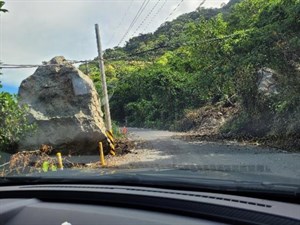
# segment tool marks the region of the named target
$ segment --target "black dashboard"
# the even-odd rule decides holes
[[[106,224],[122,225],[133,224],[212,224],[278,224],[282,225],[287,224],[300,224],[300,205],[295,203],[289,203],[223,194],[175,190],[156,188],[125,186],[107,185],[86,185],[66,184],[62,185],[48,184],[42,185],[32,185],[6,186],[0,187],[0,225],[30,224],[49,225]]]

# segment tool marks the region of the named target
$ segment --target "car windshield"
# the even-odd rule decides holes
[[[7,179],[15,177],[22,179],[33,177],[39,179],[55,177],[59,181],[64,182],[66,178],[87,178],[98,182],[101,177],[113,179],[128,178],[135,182],[135,177],[145,175],[153,181],[192,183],[207,182],[212,185],[227,184],[263,184],[266,189],[288,185],[300,186],[300,0],[146,0],[102,1],[64,0],[60,1],[34,0],[0,0],[0,74],[0,177]]]

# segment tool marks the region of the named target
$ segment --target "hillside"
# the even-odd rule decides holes
[[[220,13],[228,14],[232,5],[242,0],[231,0],[228,4],[221,8],[199,8],[195,11],[181,15],[172,21],[170,22],[166,22],[159,27],[155,32],[151,33],[141,34],[128,40],[124,47],[116,47],[112,49],[107,49],[104,54],[105,59],[120,57],[128,57],[132,55],[135,55],[134,59],[145,60],[153,59],[162,54],[167,50],[173,50],[177,48],[182,43],[180,43],[183,39],[188,40],[185,36],[184,32],[187,28],[187,24],[196,22],[202,19],[208,20]],[[147,50],[157,49],[155,51],[151,51],[146,54],[135,54],[137,53],[147,51]]]
[[[276,1],[250,0],[238,1],[234,0],[220,9],[199,9],[193,12],[180,16],[171,22],[164,23],[153,33],[140,35],[129,40],[124,47],[105,50],[106,70],[109,88],[112,118],[119,123],[132,126],[182,130],[181,121],[193,110],[203,113],[202,107],[237,107],[233,116],[226,121],[217,132],[237,136],[275,139],[280,142],[280,146],[286,146],[287,141],[290,149],[299,149],[300,117],[299,96],[300,84],[299,64],[300,50],[300,0],[280,0]],[[88,64],[90,75],[101,94],[101,86],[97,61]],[[265,91],[259,88],[267,73],[258,71],[272,71],[268,75],[272,81],[274,91]],[[85,72],[85,64],[80,67]]]

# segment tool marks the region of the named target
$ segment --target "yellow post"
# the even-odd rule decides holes
[[[99,142],[99,146],[100,158],[100,162],[102,166],[105,166],[106,165],[104,157],[103,146],[102,142]]]
[[[59,152],[55,155],[57,155],[58,164],[58,168],[61,170],[63,170],[63,166],[61,153]]]

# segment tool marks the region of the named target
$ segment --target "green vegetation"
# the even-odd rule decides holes
[[[272,130],[275,120],[277,128],[276,132],[295,132],[299,124],[299,92],[300,88],[299,73],[300,28],[300,0],[276,0],[272,1],[256,0],[245,0],[243,1],[232,1],[221,9],[205,9],[201,8],[194,12],[180,16],[174,21],[165,23],[154,33],[140,35],[129,40],[123,48],[118,47],[106,50],[105,54],[107,75],[111,94],[111,105],[112,117],[120,123],[127,123],[132,126],[141,126],[172,129],[174,122],[182,117],[187,109],[198,108],[212,103],[223,102],[224,106],[228,105],[241,104],[243,111],[240,117],[236,119],[237,123],[226,127],[235,127],[235,131],[243,130],[257,135],[264,134]],[[257,72],[264,67],[271,68],[277,71],[276,80],[279,89],[279,94],[267,97],[258,92],[257,83],[258,79]],[[101,87],[98,68],[96,62],[89,65],[91,75],[99,91]],[[292,126],[285,125],[293,122],[298,122]]]
[[[28,108],[26,106],[22,106],[22,107],[18,105],[16,96],[10,94],[6,92],[0,92],[0,151],[7,151],[12,152],[16,151],[17,147],[17,142],[28,132],[32,132],[34,129],[34,125],[29,123],[27,117]],[[1,89],[1,83],[0,86]]]
[[[240,110],[233,118],[222,127],[221,132],[249,136],[262,137],[271,136],[277,139],[299,139],[300,129],[300,28],[300,0],[232,0],[220,9],[208,9],[200,8],[193,12],[182,15],[173,21],[162,24],[154,33],[142,34],[129,40],[124,46],[106,50],[104,54],[112,117],[116,122],[114,126],[114,131],[118,136],[117,124],[124,124],[128,126],[149,127],[153,128],[181,130],[180,123],[187,113],[208,106],[236,107]],[[0,92],[0,150],[13,149],[22,136],[33,129],[26,119],[27,107],[18,107],[17,98],[5,92]],[[266,95],[258,90],[258,71],[263,68],[269,68],[276,72],[274,76],[276,84],[277,93]],[[88,71],[100,95],[102,95],[98,64],[96,60],[86,65],[81,65],[80,69],[84,72]],[[3,7],[5,2],[0,1],[0,12],[8,12]]]
[[[105,51],[107,76],[110,89],[112,118],[121,123],[126,123],[131,126],[151,127],[169,129],[175,129],[174,124],[183,117],[186,110],[195,109],[211,104],[222,103],[223,107],[237,105],[241,107],[241,113],[224,127],[223,131],[247,134],[255,136],[274,135],[290,135],[299,133],[300,109],[299,105],[300,99],[299,91],[300,87],[299,61],[300,45],[300,0],[247,0],[241,1],[233,0],[221,9],[208,9],[200,8],[196,11],[179,17],[173,21],[165,23],[153,33],[142,34],[129,40],[123,48],[119,47]],[[258,92],[258,71],[264,67],[273,69],[277,73],[273,76],[277,84],[278,94],[266,95]],[[97,64],[89,63],[90,73],[99,91],[101,87]]]
[[[3,8],[3,7],[5,4],[5,2],[4,1],[0,1],[0,12],[5,12],[3,13],[8,12],[8,10]]]
[[[129,40],[123,48],[118,47],[106,50],[105,56],[107,60],[106,67],[110,93],[113,94],[111,101],[112,118],[121,123],[127,123],[132,126],[140,126],[173,129],[176,121],[181,118],[186,110],[222,102],[224,106],[241,104],[243,110],[240,116],[226,126],[232,131],[250,133],[254,135],[263,135],[269,132],[294,133],[299,129],[299,92],[300,88],[299,75],[300,29],[300,0],[276,0],[272,1],[256,0],[245,0],[243,1],[232,1],[222,9],[205,9],[201,8],[194,12],[180,16],[174,21],[165,23],[154,33],[140,35]],[[264,67],[271,68],[276,71],[276,78],[279,94],[266,97],[258,91],[257,84],[258,80],[257,71]],[[90,73],[99,91],[101,87],[97,64],[90,63]]]

